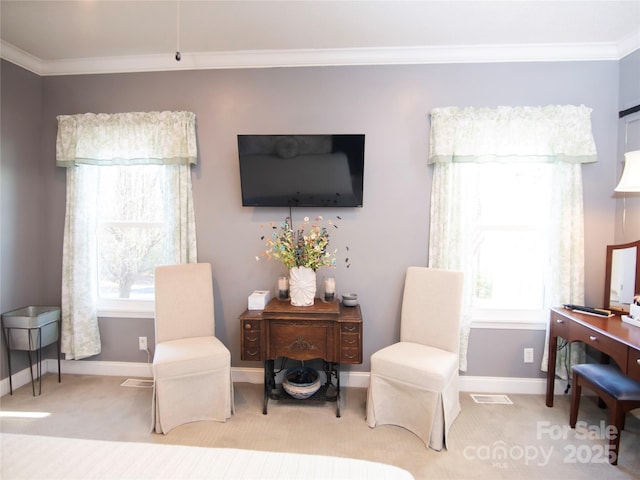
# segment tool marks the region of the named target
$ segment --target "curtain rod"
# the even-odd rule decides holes
[[[619,114],[619,118],[622,118],[633,113],[640,111],[640,104],[633,107],[631,107],[625,110],[620,111]]]

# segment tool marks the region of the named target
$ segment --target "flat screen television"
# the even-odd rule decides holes
[[[238,146],[242,199],[242,206],[299,207],[361,207],[363,203],[364,148],[365,134],[259,135],[241,135],[237,138]]]

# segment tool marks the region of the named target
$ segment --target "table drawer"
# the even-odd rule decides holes
[[[261,328],[261,321],[257,320],[243,320],[242,325],[243,331],[257,331],[259,332]]]
[[[629,347],[628,354],[628,364],[627,375],[632,378],[636,380],[640,381],[640,350],[633,348]]]
[[[562,316],[558,315],[554,313],[551,319],[551,323],[552,335],[559,336],[566,340],[570,338],[569,330],[571,322],[566,318]]]
[[[245,344],[259,344],[261,337],[261,330],[259,326],[257,327],[251,325],[250,322],[245,322],[242,334]]]
[[[241,359],[247,361],[258,361],[262,360],[261,350],[259,345],[254,347],[252,346],[245,346],[242,350],[241,355]]]
[[[360,334],[341,334],[340,357],[340,362],[346,364],[362,363],[361,354],[362,349],[360,347]]]
[[[241,343],[241,359],[249,361],[258,361],[262,359],[261,338],[261,322],[254,320],[242,320]]]
[[[333,331],[330,325],[322,325],[314,323],[304,324],[291,324],[271,322],[269,340],[269,354],[270,358],[286,357],[299,360],[308,360],[318,358],[333,360],[333,352],[331,347],[333,336]]]
[[[623,369],[627,362],[628,347],[605,335],[585,327],[579,328],[576,324],[576,328],[572,329],[573,340],[581,341],[590,346],[611,357]]]
[[[340,362],[346,364],[357,364],[362,363],[361,330],[361,323],[342,323],[340,330]]]
[[[350,333],[355,334],[359,334],[360,332],[360,328],[361,324],[359,323],[342,323],[341,326],[341,332],[344,334],[348,334]]]

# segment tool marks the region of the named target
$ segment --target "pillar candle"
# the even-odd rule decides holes
[[[333,277],[329,277],[325,279],[325,293],[328,294],[335,294],[335,280]]]

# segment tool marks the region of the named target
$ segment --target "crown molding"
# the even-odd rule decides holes
[[[41,76],[93,74],[216,69],[233,69],[365,65],[401,65],[424,64],[482,63],[618,60],[640,47],[640,34],[628,38],[619,43],[543,44],[515,45],[489,45],[467,46],[367,48],[341,49],[264,50],[202,53],[183,53],[181,62],[174,60],[174,53],[134,56],[89,58],[48,61],[42,60],[6,42],[1,42],[0,57]]]
[[[36,74],[41,75],[43,62],[42,60],[22,50],[3,40],[0,40],[0,58],[4,59]]]

